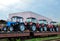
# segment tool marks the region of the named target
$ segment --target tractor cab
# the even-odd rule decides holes
[[[19,23],[23,22],[23,17],[13,16],[11,19],[12,22],[19,22]]]
[[[31,30],[32,31],[36,31],[36,18],[32,17],[30,17],[26,19],[26,25],[27,29]]]
[[[36,18],[30,17],[26,19],[26,22],[31,23],[29,22],[36,23]]]
[[[58,25],[58,23],[53,21],[49,23],[53,25]]]
[[[48,24],[47,20],[39,20],[38,23],[41,24]]]
[[[40,26],[44,27],[45,25],[46,27],[48,23],[47,20],[40,20],[37,22],[41,25]]]

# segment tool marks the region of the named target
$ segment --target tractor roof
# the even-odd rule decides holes
[[[24,17],[14,16],[11,18],[22,18]]]
[[[35,19],[37,18],[31,17],[26,18],[29,19]]]
[[[49,23],[56,23],[58,22],[52,21]]]
[[[42,19],[38,20],[41,21],[46,21],[48,20]]]

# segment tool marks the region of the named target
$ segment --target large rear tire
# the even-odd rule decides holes
[[[31,28],[31,29],[34,33],[36,30],[36,25],[32,25]]]
[[[45,26],[43,27],[44,31],[47,31],[47,27]]]
[[[55,31],[58,32],[58,27],[57,28],[56,26]]]
[[[25,29],[25,25],[23,24],[22,23],[19,27],[19,28],[22,33]]]
[[[41,32],[44,30],[42,29],[44,28],[40,27],[39,30]]]

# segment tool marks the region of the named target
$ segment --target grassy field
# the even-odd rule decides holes
[[[53,39],[57,39],[60,38],[60,35],[57,36],[52,37],[48,37],[40,38],[35,38],[24,40],[27,41],[41,41]],[[0,41],[8,41],[8,39],[0,39]],[[16,41],[22,41],[20,39],[16,39]]]
[[[40,38],[36,38],[25,40],[26,41],[41,41],[53,39],[57,39],[60,38],[60,35],[57,36],[52,37],[48,37]]]

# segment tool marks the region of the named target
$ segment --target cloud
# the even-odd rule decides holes
[[[0,4],[3,5],[9,5],[19,2],[19,0],[0,0]]]
[[[13,4],[15,5],[11,5],[8,7],[15,9],[19,9],[24,10],[28,8],[32,5],[33,2],[34,4],[34,0],[20,0],[19,3]]]
[[[7,15],[10,13],[21,11],[25,10],[25,9],[29,8],[29,6],[35,1],[33,0],[0,0],[0,15],[1,13],[0,18],[1,19],[6,19],[6,16],[8,19]],[[3,17],[4,18],[2,18],[2,17]]]
[[[12,5],[19,2],[19,0],[0,0],[0,10],[3,9],[8,8],[8,6]]]
[[[0,14],[3,12],[4,12],[3,14],[8,15],[9,13],[20,12],[20,11],[32,11],[41,14],[41,15],[51,18],[55,20],[55,19],[58,19],[59,18],[58,16],[60,12],[60,1],[59,0],[0,0]],[[6,16],[2,15],[3,17],[6,17]],[[6,19],[4,18],[4,19]],[[1,15],[0,15],[1,16]],[[55,17],[56,16],[56,17]],[[1,17],[0,17],[1,18]]]

